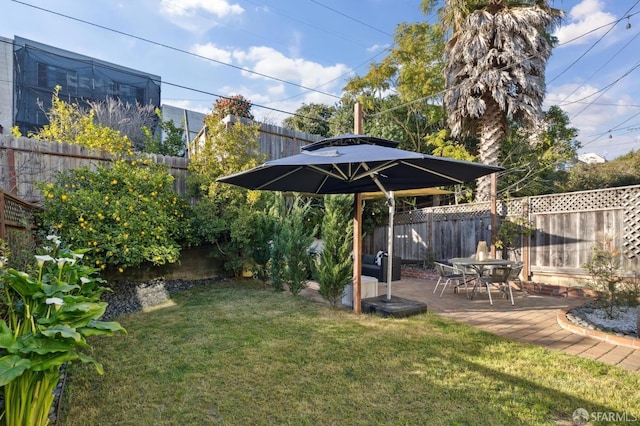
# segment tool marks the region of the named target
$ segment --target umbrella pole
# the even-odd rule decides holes
[[[393,267],[393,250],[394,228],[394,224],[395,202],[394,195],[393,191],[389,191],[389,194],[387,198],[387,202],[389,210],[389,218],[388,241],[388,246],[387,251],[388,255],[387,260],[387,300],[391,300],[391,287]]]

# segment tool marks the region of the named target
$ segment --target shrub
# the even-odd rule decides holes
[[[309,231],[304,223],[310,207],[310,203],[304,201],[297,195],[291,204],[287,207],[283,194],[277,193],[269,214],[273,217],[273,234],[271,248],[271,257],[269,263],[269,272],[274,290],[281,291],[287,285],[291,293],[297,294],[306,286],[306,282],[310,274],[311,265],[310,254],[310,248],[316,229]]]
[[[164,165],[155,164],[151,161],[119,160],[114,162],[112,167],[98,167],[95,172],[86,167],[62,172],[58,175],[56,183],[39,184],[44,197],[44,212],[39,215],[41,227],[55,229],[64,240],[75,246],[90,249],[85,256],[98,268],[105,269],[107,265],[121,269],[139,265],[146,261],[157,265],[177,262],[181,248],[189,234],[187,223],[189,208],[185,200],[175,193],[172,186],[173,178]]]
[[[287,263],[285,271],[285,280],[292,294],[297,294],[306,287],[306,283],[310,275],[311,266],[310,247],[313,240],[313,236],[318,231],[314,229],[309,231],[306,226],[305,221],[310,209],[310,201],[305,201],[298,196],[296,196],[290,209],[285,217],[285,221],[284,226],[288,228],[287,255],[286,259]]]
[[[315,263],[316,273],[319,284],[319,294],[335,306],[342,297],[345,285],[349,283],[352,277],[353,269],[351,253],[353,249],[353,230],[351,218],[352,197],[345,195],[327,195],[325,199],[325,213],[323,221],[321,234],[324,241],[324,248]]]
[[[593,246],[590,261],[583,266],[593,278],[593,287],[603,295],[598,298],[605,304],[607,314],[610,318],[614,318],[614,308],[634,298],[623,295],[626,291],[622,288],[625,278],[619,275],[619,270],[621,258],[621,252],[613,246],[613,237],[606,237],[603,241]]]
[[[271,257],[271,250],[274,232],[274,221],[272,217],[268,215],[268,211],[261,214],[252,215],[250,218],[253,222],[248,225],[254,230],[254,236],[249,247],[248,254],[252,260],[254,271],[256,278],[262,281],[266,285],[269,278],[269,264]]]

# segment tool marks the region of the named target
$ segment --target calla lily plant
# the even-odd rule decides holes
[[[54,399],[54,391],[60,379],[60,369],[63,364],[75,361],[92,363],[99,374],[103,374],[102,365],[84,352],[89,347],[86,338],[90,336],[109,335],[119,332],[126,332],[119,323],[100,320],[108,304],[100,301],[101,294],[108,289],[100,284],[105,283],[97,274],[99,270],[81,264],[82,250],[73,250],[61,246],[58,238],[46,238],[53,246],[44,248],[48,254],[35,256],[38,268],[36,277],[14,269],[0,269],[0,289],[5,305],[5,317],[0,320],[0,385],[4,391],[5,409],[4,420],[7,425],[45,425],[49,423],[48,415]]]

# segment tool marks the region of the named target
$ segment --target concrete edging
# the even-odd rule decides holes
[[[577,325],[567,319],[566,315],[572,309],[559,309],[557,313],[557,322],[561,328],[576,334],[602,341],[615,345],[627,347],[633,349],[640,349],[640,339],[628,336],[620,336],[598,330],[585,328]]]

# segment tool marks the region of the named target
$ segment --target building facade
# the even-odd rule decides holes
[[[120,99],[123,103],[160,106],[160,96],[161,80],[159,76],[132,69],[16,36],[13,40],[0,37],[0,123],[5,131],[14,126],[18,126],[22,134],[28,134],[49,123],[45,113],[51,106],[51,99],[56,86],[60,86],[59,97],[69,103],[75,103],[81,106],[88,106],[87,101],[101,101],[110,98]]]

